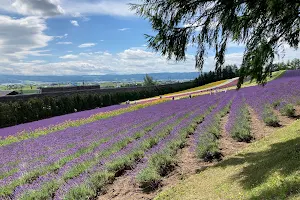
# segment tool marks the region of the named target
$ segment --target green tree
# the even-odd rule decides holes
[[[290,68],[294,70],[296,69],[300,69],[300,59],[293,59],[290,63]]]
[[[149,20],[153,29],[158,33],[154,36],[146,35],[149,47],[165,55],[170,59],[174,56],[177,61],[186,59],[186,52],[188,45],[192,43],[197,47],[196,62],[196,68],[202,70],[205,56],[209,48],[215,48],[216,67],[216,71],[221,68],[225,61],[225,53],[228,43],[232,41],[238,43],[242,43],[246,45],[240,72],[240,80],[238,86],[242,83],[245,77],[249,75],[259,83],[264,84],[268,75],[272,69],[272,64],[276,54],[279,50],[280,45],[287,44],[295,49],[298,47],[300,36],[300,0],[185,0],[141,0],[141,4],[131,4],[131,8],[136,11],[139,15]]]
[[[156,85],[155,81],[154,81],[153,77],[149,76],[151,75],[146,74],[146,76],[144,78],[144,85],[147,86],[152,86]]]

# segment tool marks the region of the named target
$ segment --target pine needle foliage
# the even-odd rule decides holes
[[[221,69],[225,61],[225,53],[228,46],[229,42],[233,42],[245,44],[245,50],[244,52],[240,78],[238,86],[242,84],[245,77],[249,76],[261,84],[265,84],[266,78],[270,75],[271,67],[275,57],[281,50],[280,46],[287,45],[295,49],[299,46],[300,32],[300,0],[140,0],[140,3],[134,4],[130,4],[132,10],[142,17],[150,21],[156,35],[146,35],[149,47],[165,56],[169,59],[174,58],[178,61],[185,60],[187,48],[191,44],[197,48],[196,59],[196,68],[202,70],[205,57],[209,49],[215,49],[216,71]]]

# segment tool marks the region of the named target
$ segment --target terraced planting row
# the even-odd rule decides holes
[[[64,130],[52,133],[33,139],[26,140],[1,147],[0,152],[3,156],[0,162],[1,170],[0,190],[2,198],[17,199],[33,199],[50,198],[63,199],[72,193],[79,183],[87,182],[83,188],[90,184],[89,180],[101,172],[118,174],[118,173],[134,163],[135,160],[143,157],[144,152],[150,149],[170,134],[174,128],[180,125],[187,118],[194,113],[200,115],[202,111],[201,107],[215,103],[219,97],[215,96],[216,101],[210,101],[206,98],[202,98],[206,105],[198,99],[175,101],[168,103],[164,103],[154,106],[127,113],[121,115],[76,127],[69,128]],[[89,187],[95,193],[99,188]]]
[[[130,175],[142,187],[146,189],[153,189],[157,187],[163,178],[176,167],[176,155],[179,149],[184,148],[189,135],[193,135],[194,140],[190,150],[197,155],[199,160],[209,161],[222,159],[219,147],[219,140],[221,136],[221,119],[229,112],[229,119],[225,129],[237,141],[250,142],[253,138],[250,125],[250,110],[269,126],[279,126],[280,122],[275,112],[276,108],[283,115],[294,117],[295,113],[295,107],[300,101],[300,71],[287,71],[282,77],[269,83],[263,88],[259,86],[244,88],[238,91],[231,91],[181,100],[164,102],[156,105],[135,108],[129,112],[123,111],[119,114],[113,114],[108,117],[99,117],[94,121],[44,134],[7,144],[0,147],[0,199],[93,199],[100,195],[104,187],[126,171],[130,171]]]
[[[159,100],[128,106],[130,105],[118,105],[112,106],[76,113],[60,116],[38,121],[14,126],[0,129],[0,146],[3,146],[29,139],[34,138],[61,130],[71,127],[77,127],[85,124],[104,119],[130,112],[143,108],[161,103],[167,101],[159,99]]]

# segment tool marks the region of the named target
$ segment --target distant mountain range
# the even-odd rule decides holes
[[[110,82],[114,81],[119,82],[136,82],[143,81],[145,74],[141,74],[119,75],[115,75],[109,74],[111,75],[90,75],[68,76],[39,76],[17,75],[0,75],[0,84],[12,84],[31,83],[29,82],[38,83],[67,83],[90,82]],[[156,81],[169,81],[167,80],[176,81],[183,81],[195,79],[200,74],[197,72],[189,72],[185,73],[150,73],[149,75],[153,77]]]

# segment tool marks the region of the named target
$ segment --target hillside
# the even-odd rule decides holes
[[[250,146],[236,155],[229,157],[219,164],[187,179],[174,187],[159,194],[155,199],[158,200],[176,199],[180,200],[195,199],[223,199],[247,199],[251,200],[268,199],[272,200],[279,199],[300,199],[300,121],[298,120],[291,125],[279,130],[267,137],[250,145]]]
[[[266,86],[254,86],[242,88],[238,90],[215,90],[214,92],[189,98],[171,100],[166,98],[140,103],[113,106],[75,113],[10,127],[0,130],[0,156],[0,199],[25,200],[38,199],[71,200],[75,199],[126,200],[152,199],[156,197],[160,199],[202,199],[252,199],[297,198],[299,182],[299,139],[300,91],[300,70],[286,72],[278,78],[269,82]]]

